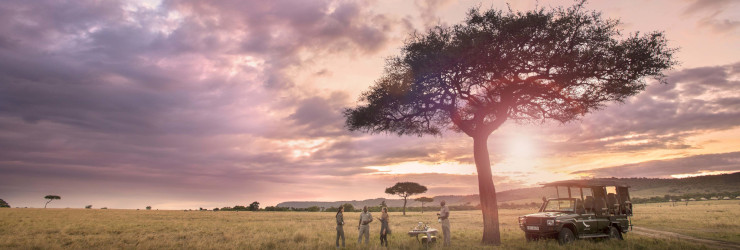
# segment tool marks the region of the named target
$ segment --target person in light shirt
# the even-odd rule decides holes
[[[360,218],[358,228],[359,231],[358,244],[362,243],[363,234],[364,236],[366,245],[369,244],[369,225],[373,220],[372,214],[369,212],[367,206],[363,206],[363,211],[360,215]]]
[[[449,209],[446,205],[446,201],[442,200],[440,203],[441,208],[439,213],[437,214],[438,218],[441,223],[444,237],[444,246],[450,246],[450,230],[449,213]]]

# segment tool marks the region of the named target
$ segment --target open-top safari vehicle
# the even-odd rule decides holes
[[[557,238],[561,244],[572,242],[576,239],[597,238],[609,238],[622,240],[622,233],[627,233],[631,228],[632,205],[629,194],[629,186],[623,185],[613,182],[601,180],[571,180],[543,184],[544,187],[554,187],[557,191],[557,198],[544,199],[544,203],[540,208],[538,213],[530,214],[519,217],[520,228],[525,232],[525,238],[529,241],[541,238]],[[564,195],[567,189],[567,197]]]

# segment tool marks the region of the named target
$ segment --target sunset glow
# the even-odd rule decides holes
[[[541,6],[570,6],[573,1],[410,1],[383,0],[333,1],[292,0],[276,1],[192,1],[188,0],[96,1],[41,1],[7,0],[0,4],[0,197],[18,207],[42,207],[42,196],[52,193],[65,197],[53,205],[78,208],[93,203],[95,207],[140,208],[149,205],[163,209],[231,206],[257,200],[266,207],[288,200],[358,200],[381,197],[392,198],[382,191],[397,181],[414,181],[428,186],[430,196],[474,194],[478,189],[472,138],[450,130],[437,137],[402,136],[348,131],[342,111],[361,102],[358,97],[382,75],[386,59],[396,54],[410,34],[462,22],[469,7],[524,11]],[[624,36],[638,32],[665,31],[670,46],[680,48],[675,57],[682,63],[666,73],[668,85],[647,78],[646,90],[620,103],[612,103],[571,123],[519,123],[507,120],[487,141],[493,176],[497,191],[533,186],[546,181],[598,177],[680,178],[740,172],[740,1],[589,1],[586,7],[618,20]]]
[[[476,174],[477,172],[474,164],[461,164],[457,162],[429,163],[417,162],[406,162],[397,164],[385,166],[369,166],[365,168],[377,171],[371,174],[386,174],[390,175],[407,174],[423,174],[428,173],[451,174],[469,175]]]

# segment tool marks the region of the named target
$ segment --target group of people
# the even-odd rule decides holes
[[[363,235],[365,240],[365,244],[369,244],[369,235],[370,229],[369,224],[374,220],[372,215],[368,210],[367,206],[363,206],[363,211],[360,215],[358,226],[359,235],[358,240],[358,244],[362,244]],[[441,207],[440,211],[437,215],[438,219],[441,224],[444,237],[444,246],[450,246],[450,234],[449,211],[445,201],[441,201],[440,205]],[[381,246],[388,246],[387,235],[391,233],[391,230],[389,226],[389,217],[387,207],[382,207],[382,213],[381,217],[375,217],[381,222],[380,237]],[[336,247],[338,248],[340,237],[342,242],[342,247],[345,247],[345,238],[343,226],[344,226],[344,219],[343,217],[344,207],[340,206],[335,217],[337,225]]]

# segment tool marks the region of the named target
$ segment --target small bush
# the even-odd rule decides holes
[[[10,208],[10,205],[6,202],[4,200],[0,199],[0,208]]]

